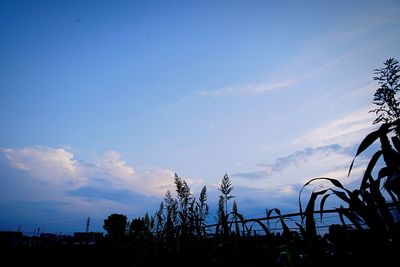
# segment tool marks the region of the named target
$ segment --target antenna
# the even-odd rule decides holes
[[[86,232],[89,232],[90,222],[90,217],[87,218],[86,227]]]

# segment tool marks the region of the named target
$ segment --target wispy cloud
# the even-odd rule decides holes
[[[397,22],[400,14],[400,9],[398,5],[394,3],[387,3],[385,3],[389,5],[382,5],[381,9],[376,10],[374,14],[362,17],[357,20],[357,24],[352,28],[348,30],[344,30],[337,34],[338,36],[347,40],[356,38],[366,34],[371,33],[384,27],[390,27],[390,25],[398,26]]]
[[[312,130],[303,136],[292,142],[292,145],[310,146],[314,147],[326,144],[338,143],[344,146],[354,145],[359,142],[369,132],[378,126],[371,125],[375,115],[369,113],[369,109],[361,109],[341,118],[333,121],[321,127]]]
[[[328,47],[332,48],[341,45],[343,41],[358,40],[362,40],[355,47],[351,48],[346,52],[303,74],[283,73],[278,72],[278,76],[289,77],[281,80],[272,80],[262,83],[253,83],[231,86],[214,90],[203,90],[198,92],[199,96],[220,97],[230,95],[257,95],[295,86],[300,83],[313,78],[322,71],[331,67],[343,60],[348,58],[351,54],[359,50],[366,45],[362,37],[373,34],[385,27],[393,26],[398,27],[396,23],[400,13],[400,8],[396,5],[392,5],[390,8],[386,7],[382,10],[379,10],[374,14],[360,18],[350,28],[335,32],[329,32],[313,41],[310,45],[312,48],[324,51]],[[296,66],[290,66],[298,72],[309,62],[313,61],[317,62],[321,54],[312,50],[298,56],[294,61]]]
[[[142,113],[135,115],[130,118],[123,120],[108,127],[97,132],[100,134],[105,134],[119,130],[141,122],[144,121],[150,117],[161,114],[182,104],[188,101],[193,98],[193,95],[189,95],[187,96],[186,96],[171,102],[169,102],[163,105],[158,105],[154,108]]]
[[[344,56],[342,56],[335,58],[330,61],[315,68],[301,75],[293,75],[289,78],[281,80],[276,81],[272,81],[264,83],[248,84],[241,85],[237,86],[233,86],[215,90],[208,90],[199,91],[198,95],[206,97],[208,96],[215,97],[220,97],[228,95],[258,95],[263,94],[285,88],[288,88],[307,80],[312,78],[320,72],[338,63]]]
[[[235,180],[238,185],[262,189],[270,193],[278,196],[283,194],[285,195],[298,193],[296,189],[310,179],[316,177],[330,177],[339,179],[345,184],[349,184],[355,180],[359,179],[363,169],[363,167],[366,162],[362,159],[356,162],[350,178],[346,178],[349,165],[354,156],[354,147],[345,147],[338,144],[323,146],[315,148],[308,148],[296,152],[285,157],[278,158],[272,163],[262,164],[258,164],[255,171],[238,173],[234,174]]]
[[[288,80],[277,82],[266,84],[251,84],[234,87],[229,87],[212,91],[200,91],[198,94],[202,96],[211,96],[218,97],[228,95],[246,95],[261,94],[279,89],[288,87],[293,85],[297,83],[299,79],[294,77],[294,78]]]

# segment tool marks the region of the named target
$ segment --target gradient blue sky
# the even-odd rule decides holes
[[[0,1],[0,213],[0,229],[14,229],[20,224],[27,229],[54,221],[58,231],[68,231],[90,215],[101,229],[101,220],[113,212],[122,212],[131,218],[156,209],[165,191],[172,187],[174,172],[188,180],[196,195],[203,184],[209,188],[210,202],[216,209],[218,182],[226,172],[232,178],[239,206],[247,216],[263,216],[265,208],[280,208],[287,211],[297,211],[296,200],[299,186],[314,176],[329,175],[348,184],[356,183],[365,163],[361,157],[350,179],[344,177],[360,140],[372,129],[371,101],[376,85],[372,78],[374,69],[380,67],[388,57],[400,58],[400,3],[396,1],[93,1]]]

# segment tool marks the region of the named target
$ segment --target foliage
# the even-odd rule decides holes
[[[158,236],[159,235],[163,232],[165,218],[164,213],[164,204],[165,203],[161,202],[159,208],[154,217],[155,217],[154,221],[155,221],[154,225],[155,229],[154,229]]]
[[[400,119],[399,97],[396,95],[400,89],[400,69],[399,62],[392,57],[384,62],[385,68],[376,69],[374,73],[374,80],[377,80],[380,87],[376,91],[374,95],[373,103],[379,107],[370,111],[377,114],[377,118],[374,120],[374,124],[382,122],[385,123],[390,123]]]
[[[318,196],[323,195],[320,205],[322,211],[327,198],[331,196],[336,196],[346,204],[348,208],[339,207],[337,210],[341,217],[346,217],[357,229],[362,230],[364,224],[372,231],[379,234],[382,238],[389,237],[393,238],[396,233],[397,227],[384,194],[383,189],[387,192],[391,200],[400,212],[399,200],[400,194],[400,152],[398,144],[400,140],[397,135],[392,133],[399,130],[399,122],[395,121],[391,123],[385,123],[377,130],[370,133],[366,137],[360,144],[355,155],[355,159],[376,141],[379,140],[381,144],[381,148],[374,153],[368,165],[361,181],[360,188],[353,190],[346,189],[338,180],[324,177],[312,179],[305,184],[300,192],[299,201],[300,210],[302,213],[302,208],[300,200],[300,196],[304,188],[315,181],[324,180],[329,182],[334,186],[331,188],[312,193],[303,216],[306,222],[306,232],[309,237],[315,237],[315,225],[313,212],[316,200]],[[384,166],[374,172],[377,163],[380,158],[383,158]],[[349,167],[349,174],[351,172],[354,160]],[[378,174],[374,177],[374,173]]]
[[[390,59],[385,62],[385,68],[375,70],[375,78],[380,86],[374,96],[374,103],[380,107],[373,110],[378,116],[374,123],[382,122],[380,127],[366,136],[359,145],[347,175],[351,174],[354,162],[374,143],[379,142],[381,147],[373,154],[366,168],[358,188],[349,190],[339,180],[328,177],[317,177],[306,182],[299,192],[299,205],[301,222],[295,222],[299,228],[300,234],[288,227],[288,215],[282,215],[279,209],[267,209],[266,218],[254,219],[247,219],[239,212],[237,203],[233,200],[232,211],[228,213],[228,201],[235,197],[232,195],[233,187],[229,177],[226,173],[219,184],[219,195],[216,225],[206,225],[206,219],[209,214],[207,187],[203,187],[197,199],[193,194],[187,182],[176,174],[174,178],[176,197],[169,190],[155,215],[151,217],[147,214],[142,218],[136,218],[131,221],[127,239],[122,239],[134,266],[162,266],[166,265],[183,266],[196,260],[195,265],[218,266],[222,265],[245,266],[319,266],[323,263],[328,266],[350,266],[369,265],[392,266],[397,259],[396,251],[400,248],[400,226],[392,214],[392,204],[400,214],[400,113],[396,94],[399,89],[399,65],[396,60]],[[342,203],[336,210],[343,225],[329,225],[329,234],[321,238],[317,233],[315,214],[318,206],[321,222],[326,202],[332,197],[337,197]],[[321,180],[331,186],[322,190],[312,191],[304,209],[301,200],[304,189]],[[271,219],[282,225],[282,233],[273,233],[268,226]],[[127,227],[110,227],[114,213],[105,222],[105,228],[111,237],[113,230],[106,229],[122,229]],[[258,235],[254,229],[255,225],[262,229],[266,235]],[[215,227],[215,235],[206,232],[207,228]],[[124,231],[118,230],[118,235],[124,235]]]
[[[228,175],[228,174],[225,173],[219,184],[219,188],[218,190],[222,193],[219,197],[218,207],[217,214],[217,218],[218,224],[223,228],[217,227],[216,233],[219,234],[220,229],[225,236],[229,235],[229,227],[228,225],[229,215],[233,214],[235,220],[237,216],[237,210],[232,213],[228,213],[228,200],[229,200],[235,197],[232,195],[233,187],[231,181]]]
[[[206,235],[205,230],[206,223],[206,219],[209,213],[209,207],[207,203],[206,202],[208,198],[206,185],[205,187],[204,185],[200,193],[198,201],[196,202],[195,215],[195,219],[196,217],[195,224],[196,222],[195,228],[197,231],[197,235],[201,236],[205,236]]]
[[[126,215],[120,214],[111,214],[108,218],[104,220],[104,223],[103,227],[111,238],[122,238],[125,234],[128,222],[127,219]]]
[[[185,180],[181,179],[176,173],[175,175],[175,180],[174,180],[176,188],[178,208],[178,217],[180,225],[179,226],[179,230],[182,235],[188,235],[191,230],[190,228],[193,222],[191,217],[193,210],[194,199],[192,194],[190,188]]]
[[[166,216],[165,229],[165,231],[168,236],[172,236],[175,234],[176,226],[178,222],[178,204],[177,200],[173,199],[169,190],[168,190],[164,199]]]
[[[225,172],[225,174],[221,181],[219,185],[220,186],[219,190],[221,191],[221,196],[223,200],[225,203],[225,213],[228,213],[228,209],[227,204],[228,200],[229,200],[235,196],[231,195],[231,193],[233,189],[229,176]]]

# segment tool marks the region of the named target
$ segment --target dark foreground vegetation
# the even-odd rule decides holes
[[[400,115],[399,102],[396,94],[400,89],[399,63],[393,59],[385,61],[385,67],[375,71],[375,78],[380,86],[374,96],[374,103],[379,107],[371,112],[377,113],[377,119],[373,122],[381,124],[379,128],[366,136],[359,146],[354,159],[349,168],[350,175],[354,160],[374,143],[378,142],[381,146],[371,157],[358,188],[349,190],[338,180],[327,177],[314,178],[307,182],[299,193],[299,219],[296,230],[289,228],[286,219],[277,208],[268,211],[267,217],[275,216],[283,229],[279,233],[273,232],[263,220],[256,219],[246,220],[239,211],[235,201],[229,205],[233,199],[231,182],[228,175],[224,176],[220,184],[220,197],[218,207],[217,222],[214,226],[205,225],[209,210],[207,203],[207,190],[204,186],[198,197],[194,196],[185,180],[176,175],[175,180],[176,194],[175,198],[169,190],[155,215],[134,219],[129,222],[126,216],[121,214],[112,214],[103,223],[108,235],[94,244],[61,244],[25,246],[2,246],[1,251],[3,260],[13,262],[13,264],[66,265],[157,266],[398,266],[398,254],[400,250],[400,226],[397,216],[400,212]],[[323,236],[317,234],[316,219],[324,219],[316,217],[316,209],[323,211],[328,198],[338,198],[343,204],[335,209],[338,215],[338,224],[330,225],[328,233]],[[300,196],[306,192],[304,188],[322,180],[331,186],[309,194],[307,205],[302,205]],[[256,225],[262,232],[254,232]]]

